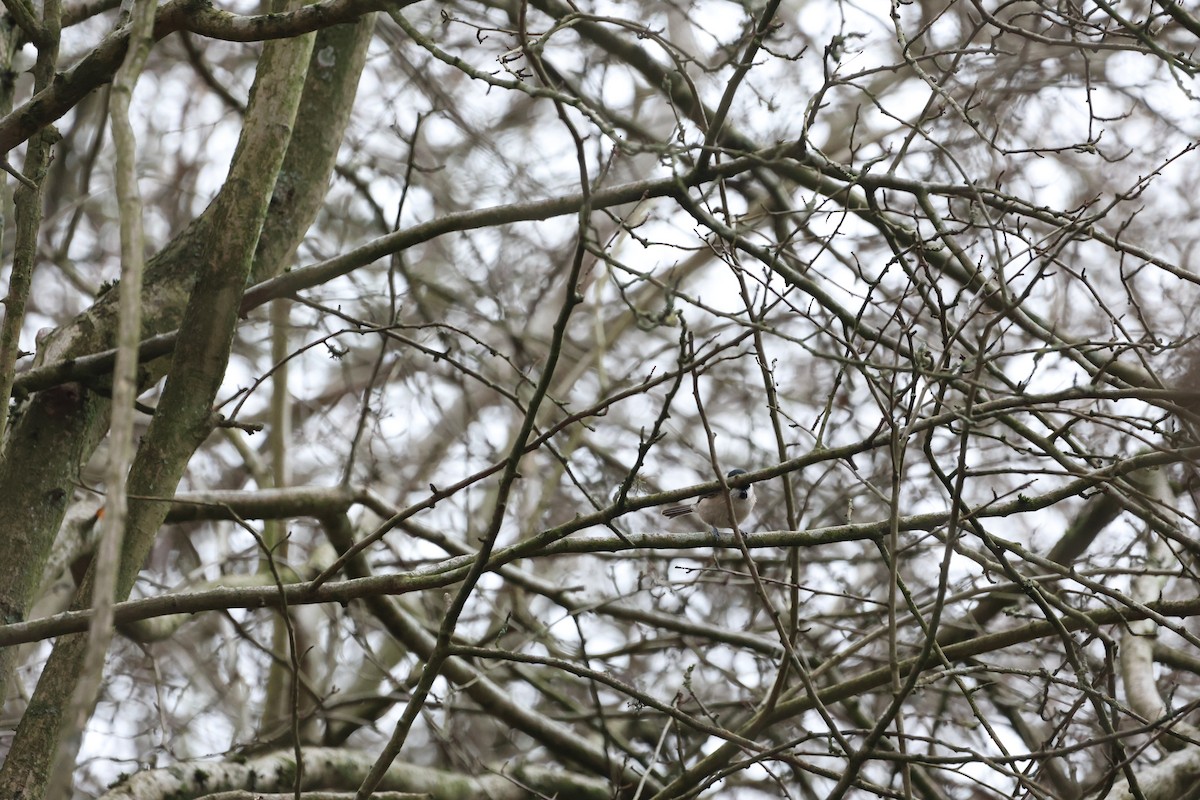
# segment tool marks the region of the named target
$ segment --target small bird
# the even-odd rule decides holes
[[[661,512],[665,517],[674,518],[695,512],[703,522],[710,526],[714,535],[719,535],[717,528],[732,528],[734,520],[730,518],[729,507],[731,503],[736,521],[740,524],[749,514],[755,505],[756,499],[752,484],[742,488],[731,488],[729,504],[719,491],[705,494],[692,501],[663,508]],[[726,478],[733,478],[747,473],[742,469],[732,469],[727,474]]]

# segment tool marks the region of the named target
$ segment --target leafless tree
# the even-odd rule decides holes
[[[0,681],[6,687],[0,798],[792,798],[1171,800],[1200,797],[1200,644],[1196,517],[1200,352],[1197,347],[1200,15],[1178,1],[811,3],[327,0],[219,7],[197,0],[5,0],[0,36],[0,144],[6,178],[0,432]],[[695,530],[658,514],[662,505],[750,489],[758,505],[735,529]]]

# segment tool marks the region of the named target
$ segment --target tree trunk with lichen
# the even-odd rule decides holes
[[[212,430],[211,404],[222,379],[245,285],[281,272],[313,219],[324,196],[375,20],[369,15],[356,23],[334,27],[313,35],[269,44],[259,65],[258,85],[266,88],[252,94],[241,140],[227,182],[210,207],[151,261],[145,274],[144,335],[181,329],[175,354],[142,366],[144,387],[167,375],[164,394],[129,475],[131,496],[170,498],[190,457]],[[94,385],[68,384],[41,391],[25,399],[17,411],[0,465],[0,494],[12,512],[0,516],[0,541],[6,542],[8,556],[0,561],[0,608],[7,622],[24,619],[82,466],[107,431],[108,403],[101,380]],[[44,784],[64,707],[70,696],[85,636],[60,636],[0,773],[0,796],[38,798]],[[106,292],[72,323],[48,334],[41,343],[36,364],[51,363],[109,349],[116,322],[116,292]],[[117,597],[127,596],[170,503],[132,500]],[[9,677],[16,648],[0,650],[0,676]],[[76,595],[76,608],[90,604],[90,578]]]

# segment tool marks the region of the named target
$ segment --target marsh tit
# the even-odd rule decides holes
[[[739,524],[747,517],[754,506],[756,499],[752,484],[741,488],[730,488],[730,503],[727,503],[720,491],[705,494],[692,501],[663,508],[661,512],[665,517],[673,518],[695,512],[703,522],[711,527],[715,535],[718,528],[732,528],[734,520],[730,518],[729,506],[732,505],[734,517]],[[733,478],[747,473],[743,469],[733,469],[727,473],[727,478]]]

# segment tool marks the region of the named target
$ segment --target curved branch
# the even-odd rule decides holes
[[[542,220],[577,213],[583,202],[581,193],[540,200],[446,214],[430,221],[379,237],[350,251],[318,263],[290,271],[251,287],[244,294],[239,312],[243,315],[275,298],[290,296],[300,290],[317,286],[370,264],[381,258],[449,233],[524,221]],[[14,380],[13,392],[29,394],[67,383],[96,377],[111,372],[115,349],[31,368],[20,372]],[[645,198],[671,195],[679,189],[679,179],[673,176],[652,180],[634,182],[596,191],[591,196],[592,207],[597,209],[620,205]],[[739,174],[755,168],[760,162],[758,158],[735,159],[719,165],[709,172],[689,175],[697,184],[714,177]],[[169,332],[143,340],[139,360],[144,361],[168,354],[174,349],[176,332]],[[3,124],[0,120],[0,137],[3,133]]]
[[[239,42],[253,42],[292,37],[355,20],[365,14],[389,8],[403,8],[416,0],[401,0],[395,4],[379,0],[327,0],[290,12],[255,15],[239,15],[215,9],[208,2],[189,8],[182,26],[185,30],[214,39]]]
[[[386,7],[384,0],[328,0],[287,13],[241,16],[213,9],[207,0],[170,0],[157,11],[152,38],[156,41],[184,29],[211,38],[242,42],[259,41],[292,37],[350,21]],[[65,115],[88,93],[110,81],[124,58],[129,40],[129,27],[125,26],[105,37],[91,52],[69,69],[55,77],[54,82],[0,120],[0,154],[9,152],[42,128]],[[401,8],[414,0],[400,0]]]

